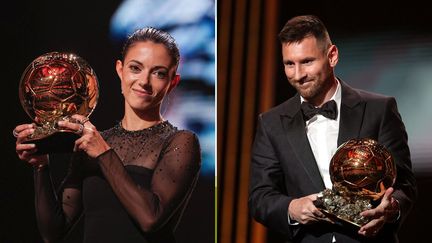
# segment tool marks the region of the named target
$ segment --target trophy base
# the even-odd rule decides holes
[[[349,226],[353,227],[357,229],[363,225],[369,222],[370,220],[360,215],[361,212],[371,209],[372,205],[369,199],[356,196],[351,196],[343,195],[331,189],[327,189],[319,193],[316,201],[314,201],[314,205],[330,219],[336,223],[342,226]]]
[[[80,138],[80,136],[74,132],[64,131],[58,131],[42,138],[31,138],[22,143],[28,144],[32,143],[36,145],[37,150],[36,154],[63,153],[68,153],[73,152],[74,145],[76,140]]]
[[[334,214],[323,208],[318,208],[322,213],[336,224],[345,228],[348,227],[358,230],[362,225],[359,224],[344,218],[340,217],[335,214]]]

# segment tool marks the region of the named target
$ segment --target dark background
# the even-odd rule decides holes
[[[59,1],[49,0],[47,1],[13,1],[2,7],[0,11],[1,51],[1,83],[0,94],[2,110],[1,121],[1,139],[2,157],[0,164],[0,242],[41,242],[36,224],[34,206],[33,173],[32,168],[24,162],[18,159],[15,153],[15,140],[12,134],[13,128],[18,124],[31,122],[22,108],[18,98],[18,85],[23,71],[31,61],[42,54],[53,51],[61,51],[74,52],[89,62],[97,74],[101,88],[98,106],[90,118],[100,131],[106,129],[117,123],[123,115],[123,101],[120,91],[120,82],[115,72],[115,61],[120,55],[121,47],[110,39],[109,34],[110,18],[120,2],[111,0],[103,1]],[[201,176],[176,233],[178,242],[211,242],[214,238],[214,178]],[[72,239],[79,239],[80,225],[71,235]],[[59,179],[64,171],[64,165],[56,165]]]

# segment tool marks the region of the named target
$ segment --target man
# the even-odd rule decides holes
[[[254,218],[272,230],[279,231],[291,242],[397,242],[397,230],[407,215],[416,196],[415,179],[411,170],[410,152],[407,143],[407,135],[394,98],[354,89],[335,76],[334,69],[338,61],[338,49],[331,41],[325,25],[316,16],[297,16],[288,21],[279,35],[282,46],[282,53],[285,73],[289,82],[297,91],[296,95],[280,105],[259,116],[257,130],[252,151],[251,178],[249,200],[249,207]],[[397,178],[394,186],[386,191],[380,203],[376,208],[362,212],[363,216],[368,217],[371,221],[357,230],[336,225],[312,204],[319,192],[332,186],[329,174],[329,163],[338,146],[351,138],[373,138],[392,152],[397,168]],[[313,114],[309,112],[320,106],[324,111]]]

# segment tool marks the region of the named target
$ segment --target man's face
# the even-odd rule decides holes
[[[323,100],[333,83],[333,69],[337,62],[337,50],[335,46],[332,46],[325,50],[317,41],[315,37],[311,36],[305,38],[299,42],[287,43],[282,43],[282,53],[285,73],[289,82],[299,93],[302,97],[311,102],[319,102]]]

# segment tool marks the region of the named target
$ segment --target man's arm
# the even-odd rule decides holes
[[[406,131],[397,107],[396,101],[394,98],[390,98],[387,102],[385,111],[380,128],[378,142],[382,144],[387,148],[388,148],[392,155],[397,168],[397,175],[395,185],[393,186],[394,190],[393,197],[398,201],[400,209],[400,217],[398,221],[399,224],[403,222],[411,209],[414,202],[417,196],[416,181],[411,168],[412,168],[410,156],[410,151],[408,145],[408,139]]]
[[[391,153],[397,168],[397,174],[396,181],[393,187],[387,190],[381,202],[376,208],[363,212],[362,215],[371,218],[370,222],[360,228],[359,233],[366,236],[372,236],[377,234],[385,225],[397,228],[402,224],[411,209],[417,194],[415,178],[411,169],[410,153],[407,142],[407,134],[403,123],[397,108],[396,102],[394,98],[386,99],[385,106],[379,129],[378,138],[378,142],[384,145]]]
[[[267,126],[260,115],[258,121],[258,125],[252,151],[251,176],[249,196],[249,206],[252,216],[259,222],[273,230],[278,231],[287,236],[290,240],[294,237],[304,224],[314,223],[322,220],[329,221],[314,205],[312,201],[316,198],[316,194],[308,195],[303,197],[297,198],[287,195],[287,190],[284,179],[287,175],[283,171],[280,161],[270,138],[266,130]]]
[[[272,229],[288,235],[288,238],[293,238],[295,229],[299,226],[290,226],[288,223],[288,213],[287,215],[288,206],[293,198],[287,196],[283,184],[283,172],[273,147],[267,134],[262,119],[262,114],[258,118],[258,125],[252,149],[252,155],[249,194],[249,208],[252,215],[257,221]]]

